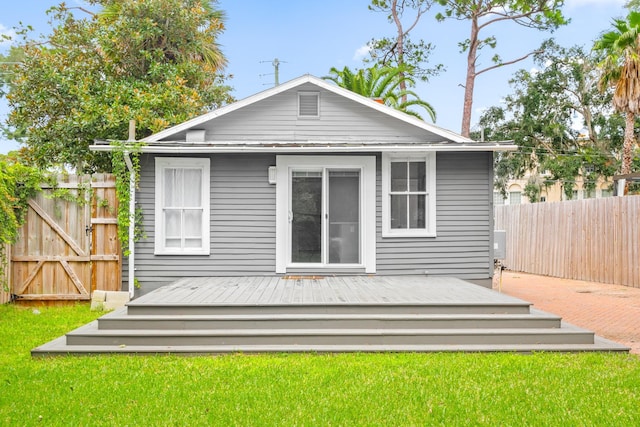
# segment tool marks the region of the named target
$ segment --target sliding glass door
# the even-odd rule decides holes
[[[291,263],[310,264],[361,264],[361,169],[316,168],[314,169],[295,169],[291,170],[290,209]]]

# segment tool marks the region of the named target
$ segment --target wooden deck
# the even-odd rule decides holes
[[[559,317],[531,309],[530,303],[455,278],[416,276],[340,276],[336,277],[224,277],[186,278],[141,296],[127,305],[32,351],[33,355],[118,353],[139,354],[207,354],[285,352],[349,352],[536,351],[628,351],[626,347],[595,337],[593,333],[565,324]]]
[[[303,277],[221,277],[185,278],[136,299],[130,305],[158,304],[241,305],[257,304],[264,305],[291,305],[342,304],[348,305],[369,304],[463,304],[522,303],[524,301],[451,277],[401,276],[340,276],[316,277],[311,278]]]

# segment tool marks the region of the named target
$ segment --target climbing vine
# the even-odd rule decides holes
[[[18,232],[25,220],[28,207],[28,201],[41,190],[40,184],[45,180],[44,174],[39,170],[22,164],[6,156],[0,155],[0,281],[4,289],[8,286],[5,282],[7,262],[6,255],[6,245],[15,242],[18,236]]]
[[[143,144],[138,142],[112,142],[112,171],[116,179],[116,193],[118,201],[118,210],[117,214],[118,230],[118,237],[121,243],[122,249],[125,256],[130,255],[129,240],[129,227],[132,226],[129,214],[130,192],[130,172],[127,166],[125,159],[127,152],[132,164],[135,175],[135,186],[138,187],[140,166],[139,156]],[[143,218],[141,209],[136,206],[133,228],[134,226],[134,240],[138,240],[145,237],[142,222]]]

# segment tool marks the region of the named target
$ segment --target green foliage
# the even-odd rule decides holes
[[[6,289],[6,283],[4,283],[5,269],[7,267],[6,244],[13,243],[17,239],[19,230],[25,220],[28,207],[28,202],[40,189],[40,185],[44,178],[42,173],[37,169],[26,166],[12,158],[0,154],[0,285]]]
[[[13,79],[15,75],[14,71],[17,67],[24,59],[24,52],[20,47],[11,46],[7,54],[6,55],[0,54],[0,96],[6,95],[6,90],[9,84]]]
[[[24,56],[20,64],[13,66],[7,96],[10,112],[4,134],[25,143],[30,163],[43,167],[51,165],[70,165],[80,172],[110,171],[111,163],[107,154],[88,151],[88,147],[95,139],[112,140],[126,140],[129,120],[136,120],[140,137],[144,137],[231,101],[223,70],[225,59],[216,42],[224,29],[223,14],[204,0],[91,0],[91,4],[102,6],[102,11],[94,15],[75,16],[72,12],[81,13],[62,4],[49,10],[54,27],[50,36],[40,44],[28,39],[28,31],[23,31],[24,39],[18,48]]]
[[[44,174],[37,169],[30,167],[24,165],[12,158],[0,154],[0,243],[14,243],[19,229],[25,219],[28,207],[28,201],[40,191],[40,185],[44,180]]]
[[[534,180],[530,180],[526,185],[524,189],[524,194],[528,199],[532,203],[536,203],[540,201],[541,185]]]
[[[345,66],[342,70],[331,68],[329,75],[322,78],[332,81],[339,86],[366,97],[374,99],[381,99],[385,104],[405,113],[423,120],[421,116],[409,108],[414,106],[424,109],[429,115],[432,121],[436,121],[436,113],[434,109],[428,102],[421,100],[415,92],[409,89],[402,89],[402,83],[407,87],[415,87],[415,81],[412,76],[411,69],[405,66],[396,68],[386,67],[381,68],[373,67],[365,69],[359,69],[355,72]]]
[[[504,61],[499,54],[487,55],[483,57],[491,57],[491,64],[479,64],[483,49],[496,49],[498,42],[496,36],[484,34],[498,24],[511,23],[543,31],[552,31],[569,22],[560,12],[565,0],[536,1],[524,0],[436,0],[445,10],[437,14],[435,18],[441,21],[448,19],[463,20],[470,21],[470,37],[458,43],[462,52],[467,52],[467,65],[461,134],[465,136],[470,136],[471,119],[475,81],[477,76],[494,69],[519,62],[531,56],[533,52]]]
[[[391,37],[374,38],[369,42],[370,52],[370,58],[365,59],[364,63],[371,63],[380,67],[394,67],[407,66],[411,68],[413,76],[423,81],[427,81],[431,77],[437,75],[445,69],[441,63],[433,67],[427,67],[429,57],[434,49],[433,45],[422,40],[415,42],[410,38],[410,34],[425,13],[429,11],[434,3],[434,0],[404,0],[399,2],[384,0],[371,0],[371,4],[367,7],[372,11],[385,14],[388,22],[396,27],[395,35]]]
[[[131,174],[125,160],[126,155],[130,160],[133,168],[136,189],[139,183],[140,159],[139,155],[143,144],[132,142],[112,142],[113,149],[112,154],[112,167],[116,180],[116,194],[118,202],[117,222],[118,224],[118,236],[124,256],[130,255],[129,240],[129,228],[134,226],[134,240],[136,241],[145,237],[142,221],[142,210],[136,206],[133,225],[131,221],[129,206],[131,198],[130,185]]]
[[[479,132],[488,140],[513,140],[518,147],[518,152],[496,155],[496,187],[504,192],[504,186],[509,179],[520,178],[529,173],[549,171],[550,175],[545,182],[560,182],[566,195],[571,197],[576,177],[582,176],[586,190],[593,190],[599,178],[611,177],[617,170],[623,138],[621,131],[622,118],[616,114],[611,114],[610,104],[611,92],[600,93],[597,88],[599,55],[586,51],[579,47],[563,48],[551,41],[546,41],[535,58],[538,71],[519,70],[510,81],[514,92],[506,97],[504,106],[490,108],[480,117]],[[582,129],[575,127],[582,118]]]

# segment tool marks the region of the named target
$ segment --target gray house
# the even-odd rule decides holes
[[[143,212],[146,238],[136,243],[130,263],[144,293],[183,277],[238,276],[258,276],[409,275],[450,276],[486,284],[493,273],[492,174],[493,152],[512,149],[510,145],[476,142],[403,113],[312,76],[306,75],[145,138],[142,151],[140,184],[134,199]]]
[[[151,354],[200,354],[290,352],[569,351],[629,351],[626,347],[601,339],[590,332],[562,323],[559,317],[533,310],[529,303],[467,282],[488,283],[493,271],[492,176],[493,151],[514,148],[508,145],[477,143],[310,76],[304,76],[146,138],[142,152],[140,185],[128,210],[133,215],[136,202],[143,211],[147,238],[135,243],[127,264],[127,283],[132,293],[134,272],[142,287],[137,298],[116,310],[49,343],[31,350],[33,355],[112,353]],[[92,148],[109,150],[108,144]]]

